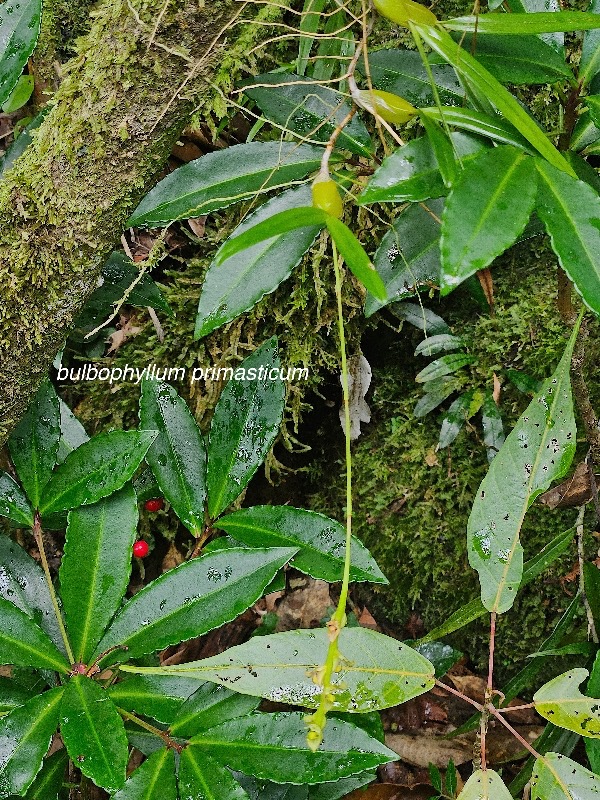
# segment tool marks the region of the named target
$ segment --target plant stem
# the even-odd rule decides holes
[[[585,558],[584,549],[584,527],[585,505],[581,505],[576,522],[577,530],[577,543],[579,574],[579,586],[581,595],[586,613],[588,625],[588,635],[590,635],[594,643],[598,644],[599,641],[592,610],[587,596],[585,584],[584,569]]]
[[[41,524],[41,518],[39,513],[36,509],[34,516],[34,522],[33,533],[40,555],[43,569],[50,594],[51,600],[63,641],[68,659],[71,664],[75,663],[75,659],[73,653],[64,624],[53,583],[46,555]]]
[[[490,705],[488,708],[490,713],[503,724],[524,747],[537,759],[541,759],[542,757],[526,740],[515,729],[502,715],[496,708]]]
[[[166,731],[164,731],[154,726],[133,714],[117,706],[118,713],[124,718],[162,739],[167,747],[177,750],[177,752],[182,752],[183,746],[173,740]]]
[[[439,687],[448,692],[456,696],[475,707],[479,712],[482,712],[484,707],[479,703],[461,692],[449,686],[436,678],[435,684]]]

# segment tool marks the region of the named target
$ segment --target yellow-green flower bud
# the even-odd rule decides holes
[[[417,109],[410,103],[398,95],[389,92],[377,90],[361,90],[358,94],[357,103],[372,113],[376,114],[387,122],[395,124],[405,124],[418,113]]]
[[[343,203],[337,185],[331,178],[323,178],[320,174],[312,184],[312,200],[313,206],[322,210],[334,217],[338,219],[343,215]]]
[[[379,14],[403,27],[408,27],[407,22],[431,26],[437,24],[437,17],[428,9],[413,0],[374,0],[374,5]]]

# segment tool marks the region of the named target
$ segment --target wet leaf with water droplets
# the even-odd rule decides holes
[[[131,675],[108,689],[111,700],[119,707],[137,714],[150,717],[160,722],[168,724],[173,720],[184,703],[198,688],[197,679],[175,676],[145,675]]]
[[[228,769],[217,762],[202,748],[190,744],[181,754],[179,769],[179,789],[181,798],[193,798],[193,800],[224,800],[249,800],[249,796]]]
[[[23,611],[11,602],[0,597],[0,663],[42,668],[67,673],[69,665],[65,657],[57,648],[46,633]]]
[[[25,495],[19,486],[8,473],[2,472],[0,475],[0,516],[4,516],[25,527],[32,527],[34,522],[33,517],[33,512]]]
[[[160,797],[160,800],[177,800],[178,796],[175,774],[175,765],[174,750],[161,748],[149,756],[146,761],[133,772],[122,788],[113,795],[111,800],[147,800]],[[182,792],[181,798],[185,797]]]
[[[201,685],[180,708],[169,729],[172,736],[190,737],[227,720],[245,716],[254,711],[260,702],[259,698],[237,693],[222,686],[207,682]],[[136,676],[146,678],[167,678],[172,680],[177,676]]]
[[[16,3],[9,0],[0,6],[0,106],[8,98],[21,75],[34,48],[40,32],[40,27],[42,4],[41,0],[20,0]]]

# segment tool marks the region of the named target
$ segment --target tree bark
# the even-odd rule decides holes
[[[104,0],[94,14],[89,34],[79,43],[77,56],[67,65],[65,78],[54,98],[54,105],[29,148],[0,182],[0,446],[20,418],[67,336],[73,321],[97,283],[101,266],[118,241],[127,218],[162,165],[198,102],[209,96],[208,82],[230,43],[224,31],[241,7],[235,0],[168,0],[152,43],[153,32],[164,3],[160,0]],[[179,87],[194,72],[182,91]]]

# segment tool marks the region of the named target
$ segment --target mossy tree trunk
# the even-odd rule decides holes
[[[129,214],[160,169],[197,104],[208,95],[208,81],[232,44],[223,33],[241,7],[233,0],[168,0],[164,9],[162,0],[104,0],[94,13],[89,34],[79,43],[76,57],[66,67],[65,78],[55,96],[53,107],[26,153],[0,181],[0,446],[24,411],[64,341],[75,318],[95,286],[103,262],[117,243]],[[160,24],[153,34],[160,14]]]

